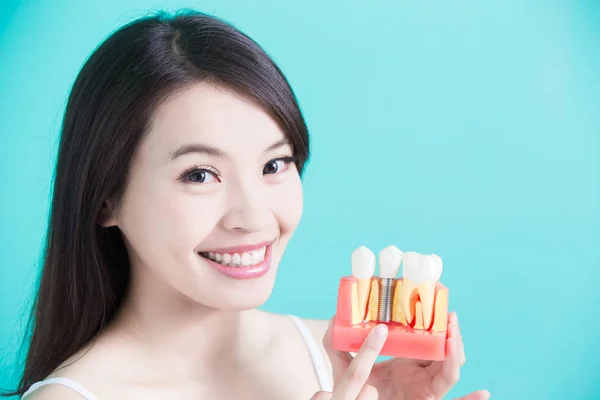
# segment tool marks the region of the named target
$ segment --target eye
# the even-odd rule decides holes
[[[267,175],[272,174],[283,172],[287,169],[292,162],[294,162],[294,157],[281,157],[283,158],[274,159],[270,161],[264,166],[263,170],[263,174]]]
[[[195,183],[207,183],[211,182],[211,179],[214,179],[214,181],[218,181],[218,179],[212,172],[205,170],[198,170],[188,175],[189,181]]]
[[[202,183],[204,184],[209,183],[220,182],[217,172],[211,170],[206,168],[202,168],[197,166],[195,166],[185,171],[180,175],[179,179],[187,183],[193,183],[198,184]]]

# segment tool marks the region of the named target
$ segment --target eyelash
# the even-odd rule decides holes
[[[279,157],[272,159],[271,160],[267,162],[267,164],[276,161],[282,161],[287,165],[289,165],[296,162],[297,160],[298,159],[294,156],[281,156],[283,157]]]
[[[218,177],[219,174],[217,170],[213,167],[209,165],[200,165],[196,164],[187,169],[179,175],[178,180],[185,181],[187,177],[193,173],[202,172],[207,172],[213,174]]]
[[[218,179],[219,173],[216,168],[209,165],[200,165],[196,164],[187,169],[178,176],[178,180],[185,181],[187,177],[193,173],[202,172],[208,172],[214,174]],[[297,162],[297,158],[294,156],[284,156],[272,159],[265,164],[266,165],[269,163],[276,161],[283,161],[287,165]],[[194,181],[189,183],[195,183]]]

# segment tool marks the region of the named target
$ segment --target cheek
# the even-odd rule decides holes
[[[173,237],[177,237],[180,245],[189,249],[195,248],[207,237],[212,233],[222,216],[222,210],[224,202],[216,194],[199,194],[192,191],[189,193],[179,193],[171,198],[164,200],[163,204],[166,211],[167,218],[171,221],[171,228],[170,233]]]
[[[178,257],[185,257],[207,237],[218,223],[222,201],[218,201],[217,196],[194,193],[193,190],[186,191],[163,188],[159,188],[155,191],[146,192],[130,199],[126,210],[125,223],[128,235],[132,237],[132,242],[137,244],[136,249],[140,254],[151,254],[158,259]]]
[[[302,185],[299,176],[295,176],[294,179],[291,179],[281,186],[278,190],[276,196],[273,196],[273,208],[274,212],[277,216],[282,234],[291,234],[296,228],[301,218],[303,207],[303,198]]]

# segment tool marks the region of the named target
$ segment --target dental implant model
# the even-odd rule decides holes
[[[358,247],[352,254],[352,276],[342,276],[339,284],[337,308],[333,329],[333,348],[342,351],[357,352],[371,329],[380,323],[388,324],[388,337],[380,355],[427,360],[443,360],[445,356],[445,344],[448,320],[448,289],[439,282],[442,271],[442,259],[436,254],[420,254],[413,251],[404,253],[393,244],[379,251],[379,276],[375,275],[375,254],[365,246]],[[402,277],[396,277],[402,264]]]

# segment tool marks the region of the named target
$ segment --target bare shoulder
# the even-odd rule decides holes
[[[318,342],[322,345],[322,341],[326,333],[328,328],[329,322],[328,320],[314,319],[302,319],[302,321],[307,328],[313,335]]]
[[[25,400],[80,400],[85,399],[83,396],[72,390],[64,386],[57,384],[49,384],[38,389],[34,391],[29,395],[25,397]]]
[[[328,371],[331,371],[331,364],[327,352],[323,343],[323,339],[327,331],[329,324],[329,320],[313,319],[302,319],[302,321],[308,330],[312,335],[317,343],[320,350]]]
[[[301,337],[298,329],[288,314],[263,313],[268,318],[272,319],[272,326],[278,326],[274,331],[279,332],[277,340],[272,340],[272,343],[277,343],[283,347],[288,348],[285,352],[287,355],[291,351],[288,346],[292,343],[295,349],[293,351],[299,354],[306,355],[308,364],[311,364],[310,357],[305,346],[297,346],[303,341]],[[320,352],[321,358],[324,362],[331,379],[332,375],[332,369],[330,360],[324,345],[323,340],[328,328],[329,320],[301,318],[299,319],[308,331],[314,340]],[[283,349],[279,348],[277,352],[280,354],[284,353]],[[290,340],[290,337],[294,337],[298,340]]]
[[[48,375],[46,376],[44,385],[38,388],[24,398],[24,400],[52,400],[56,399],[75,400],[83,400],[87,397],[98,396],[104,394],[101,389],[108,380],[106,372],[106,358],[111,357],[110,352],[104,347],[101,349],[95,348],[94,343],[88,343],[64,361]]]

